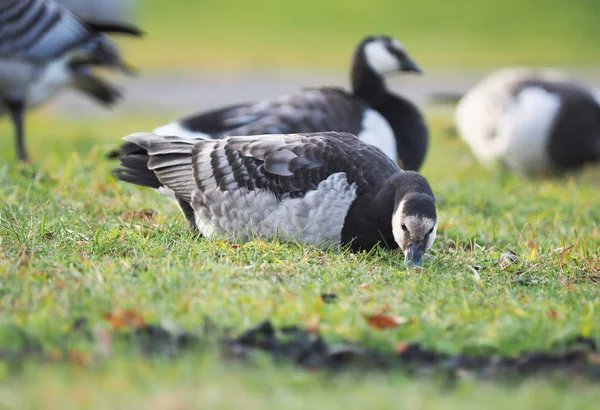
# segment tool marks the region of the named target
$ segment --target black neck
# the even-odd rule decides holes
[[[428,147],[429,139],[429,132],[424,118],[420,111],[413,103],[402,97],[390,93],[385,100],[377,109],[387,121],[395,134],[398,153],[398,157],[401,162],[401,167],[405,170],[419,170],[425,159]]]
[[[367,64],[361,51],[355,58],[352,70],[351,77],[353,94],[369,103],[370,106],[376,108],[385,101],[388,93],[384,80],[381,76],[375,73]]]
[[[390,125],[396,138],[398,156],[404,170],[418,170],[424,161],[428,146],[428,130],[422,115],[416,106],[409,101],[388,91],[383,77],[375,73],[368,65],[363,55],[359,52],[354,61],[351,77],[354,95],[366,101],[369,106],[381,113]]]
[[[342,231],[341,240],[343,245],[350,245],[350,249],[354,251],[369,250],[378,245],[390,249],[396,249],[398,246],[393,237],[391,222],[395,201],[396,192],[389,179],[378,191],[361,195],[353,203],[348,211]]]
[[[396,207],[402,199],[414,194],[423,194],[431,198],[435,207],[435,198],[429,184],[425,178],[418,173],[410,172],[399,172],[391,176],[375,191],[360,195],[353,203],[348,211],[342,231],[341,238],[342,245],[350,245],[350,249],[354,251],[363,250],[369,250],[378,245],[385,248],[392,249],[399,248],[394,239],[392,229],[392,217]]]

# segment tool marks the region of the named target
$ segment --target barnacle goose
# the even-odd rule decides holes
[[[63,88],[72,87],[83,92],[101,103],[109,105],[115,102],[121,96],[115,88],[94,74],[92,69],[95,65],[116,68],[127,73],[132,73],[130,69],[123,61],[115,45],[104,33],[120,33],[138,36],[142,33],[135,27],[114,22],[83,22],[52,0],[5,0],[0,6],[0,114],[9,114],[15,126],[15,139],[18,158],[27,162],[29,158],[24,139],[24,119],[25,111],[42,103],[50,98]]]
[[[155,129],[154,134],[194,138],[221,138],[227,135],[250,135],[284,133],[306,133],[326,131],[349,132],[364,141],[380,148],[403,168],[409,170],[418,170],[424,161],[428,146],[428,129],[420,110],[408,100],[389,91],[384,80],[385,75],[397,72],[421,73],[420,69],[399,41],[389,36],[370,36],[361,41],[354,53],[351,75],[352,92],[330,87],[314,88],[305,88],[289,94],[252,103],[238,104],[191,116]],[[127,150],[126,146],[120,150],[114,151],[108,157],[116,157]]]
[[[163,186],[172,190],[193,230],[206,237],[220,236],[248,239],[255,235],[268,238],[275,237],[326,246],[347,245],[353,250],[370,249],[378,245],[391,249],[401,248],[408,263],[417,265],[436,237],[437,213],[434,195],[426,178],[413,171],[404,171],[379,149],[347,133],[324,132],[308,134],[278,134],[230,137],[216,140],[202,140],[142,133],[129,135],[123,139],[139,148],[120,157],[121,167],[114,171],[117,178],[126,182],[158,189]]]
[[[455,122],[460,136],[468,144],[474,155],[482,164],[489,167],[497,163],[522,176],[535,177],[557,175],[578,169],[586,164],[600,160],[600,95],[598,91],[570,79],[560,71],[547,69],[507,68],[495,72],[482,80],[461,98],[455,112]]]

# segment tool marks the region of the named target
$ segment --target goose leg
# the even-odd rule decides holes
[[[17,155],[19,160],[23,162],[29,162],[29,156],[25,144],[24,137],[24,103],[20,101],[5,101],[7,107],[8,107],[10,114],[12,120],[15,128],[15,138]]]

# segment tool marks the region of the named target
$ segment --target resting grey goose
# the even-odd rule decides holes
[[[18,158],[27,162],[29,158],[25,143],[24,119],[25,111],[42,103],[50,98],[63,88],[74,87],[103,104],[113,104],[120,96],[119,91],[94,74],[92,70],[94,66],[103,66],[116,68],[127,73],[132,72],[123,61],[115,45],[104,33],[118,33],[138,36],[142,33],[135,27],[115,22],[84,22],[52,0],[5,0],[0,6],[0,114],[9,114],[14,124],[16,147]]]
[[[508,68],[493,73],[482,80],[463,96],[456,107],[455,118],[458,133],[471,149],[474,155],[483,165],[490,167],[497,163],[522,176],[533,177],[558,175],[579,169],[586,164],[600,161],[600,94],[595,90],[569,78],[560,71],[544,69]]]
[[[423,116],[417,107],[410,101],[389,91],[384,80],[385,75],[400,72],[421,73],[420,69],[410,57],[401,42],[389,36],[370,36],[362,40],[355,51],[351,70],[352,92],[330,87],[314,88],[305,88],[289,94],[256,102],[229,106],[191,116],[155,129],[154,134],[194,138],[221,138],[228,135],[243,135],[305,133],[328,131],[349,132],[366,142],[377,146],[406,170],[418,170],[424,161],[428,147],[429,133]],[[114,157],[129,150],[126,145],[120,149],[108,155]]]
[[[379,149],[347,133],[326,132],[309,134],[278,134],[228,137],[216,140],[200,140],[143,133],[129,135],[123,139],[139,148],[121,156],[121,167],[113,171],[119,180],[139,185],[159,189],[164,186],[172,190],[193,231],[207,237],[234,237],[246,240],[256,236],[269,238],[274,237],[325,246],[347,246],[352,250],[364,250],[379,246],[390,249],[401,248],[408,263],[419,264],[423,255],[434,242],[437,226],[437,213],[434,196],[427,180],[415,171],[404,171]]]

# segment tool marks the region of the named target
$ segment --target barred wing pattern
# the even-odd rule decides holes
[[[340,89],[334,88],[306,88],[294,93],[249,104],[238,105],[182,119],[182,124],[190,130],[209,134],[214,138],[220,138],[225,136],[238,135],[280,134],[321,132],[333,130],[356,134],[360,132],[363,113],[369,108],[364,102]]]
[[[280,198],[291,196],[300,196],[315,188],[323,181],[335,173],[344,172],[349,184],[356,184],[360,192],[379,185],[391,175],[399,171],[398,165],[378,149],[359,140],[352,134],[332,132],[310,134],[270,135],[235,137],[212,141],[200,141],[194,146],[193,156],[194,178],[199,190],[217,188],[223,192],[243,188],[250,190],[264,189],[270,191]],[[379,164],[376,170],[370,168],[373,163]]]
[[[71,13],[51,0],[7,0],[0,8],[0,56],[9,57],[17,57],[35,60],[48,60],[59,56],[69,49],[90,39],[95,34],[82,23]]]

